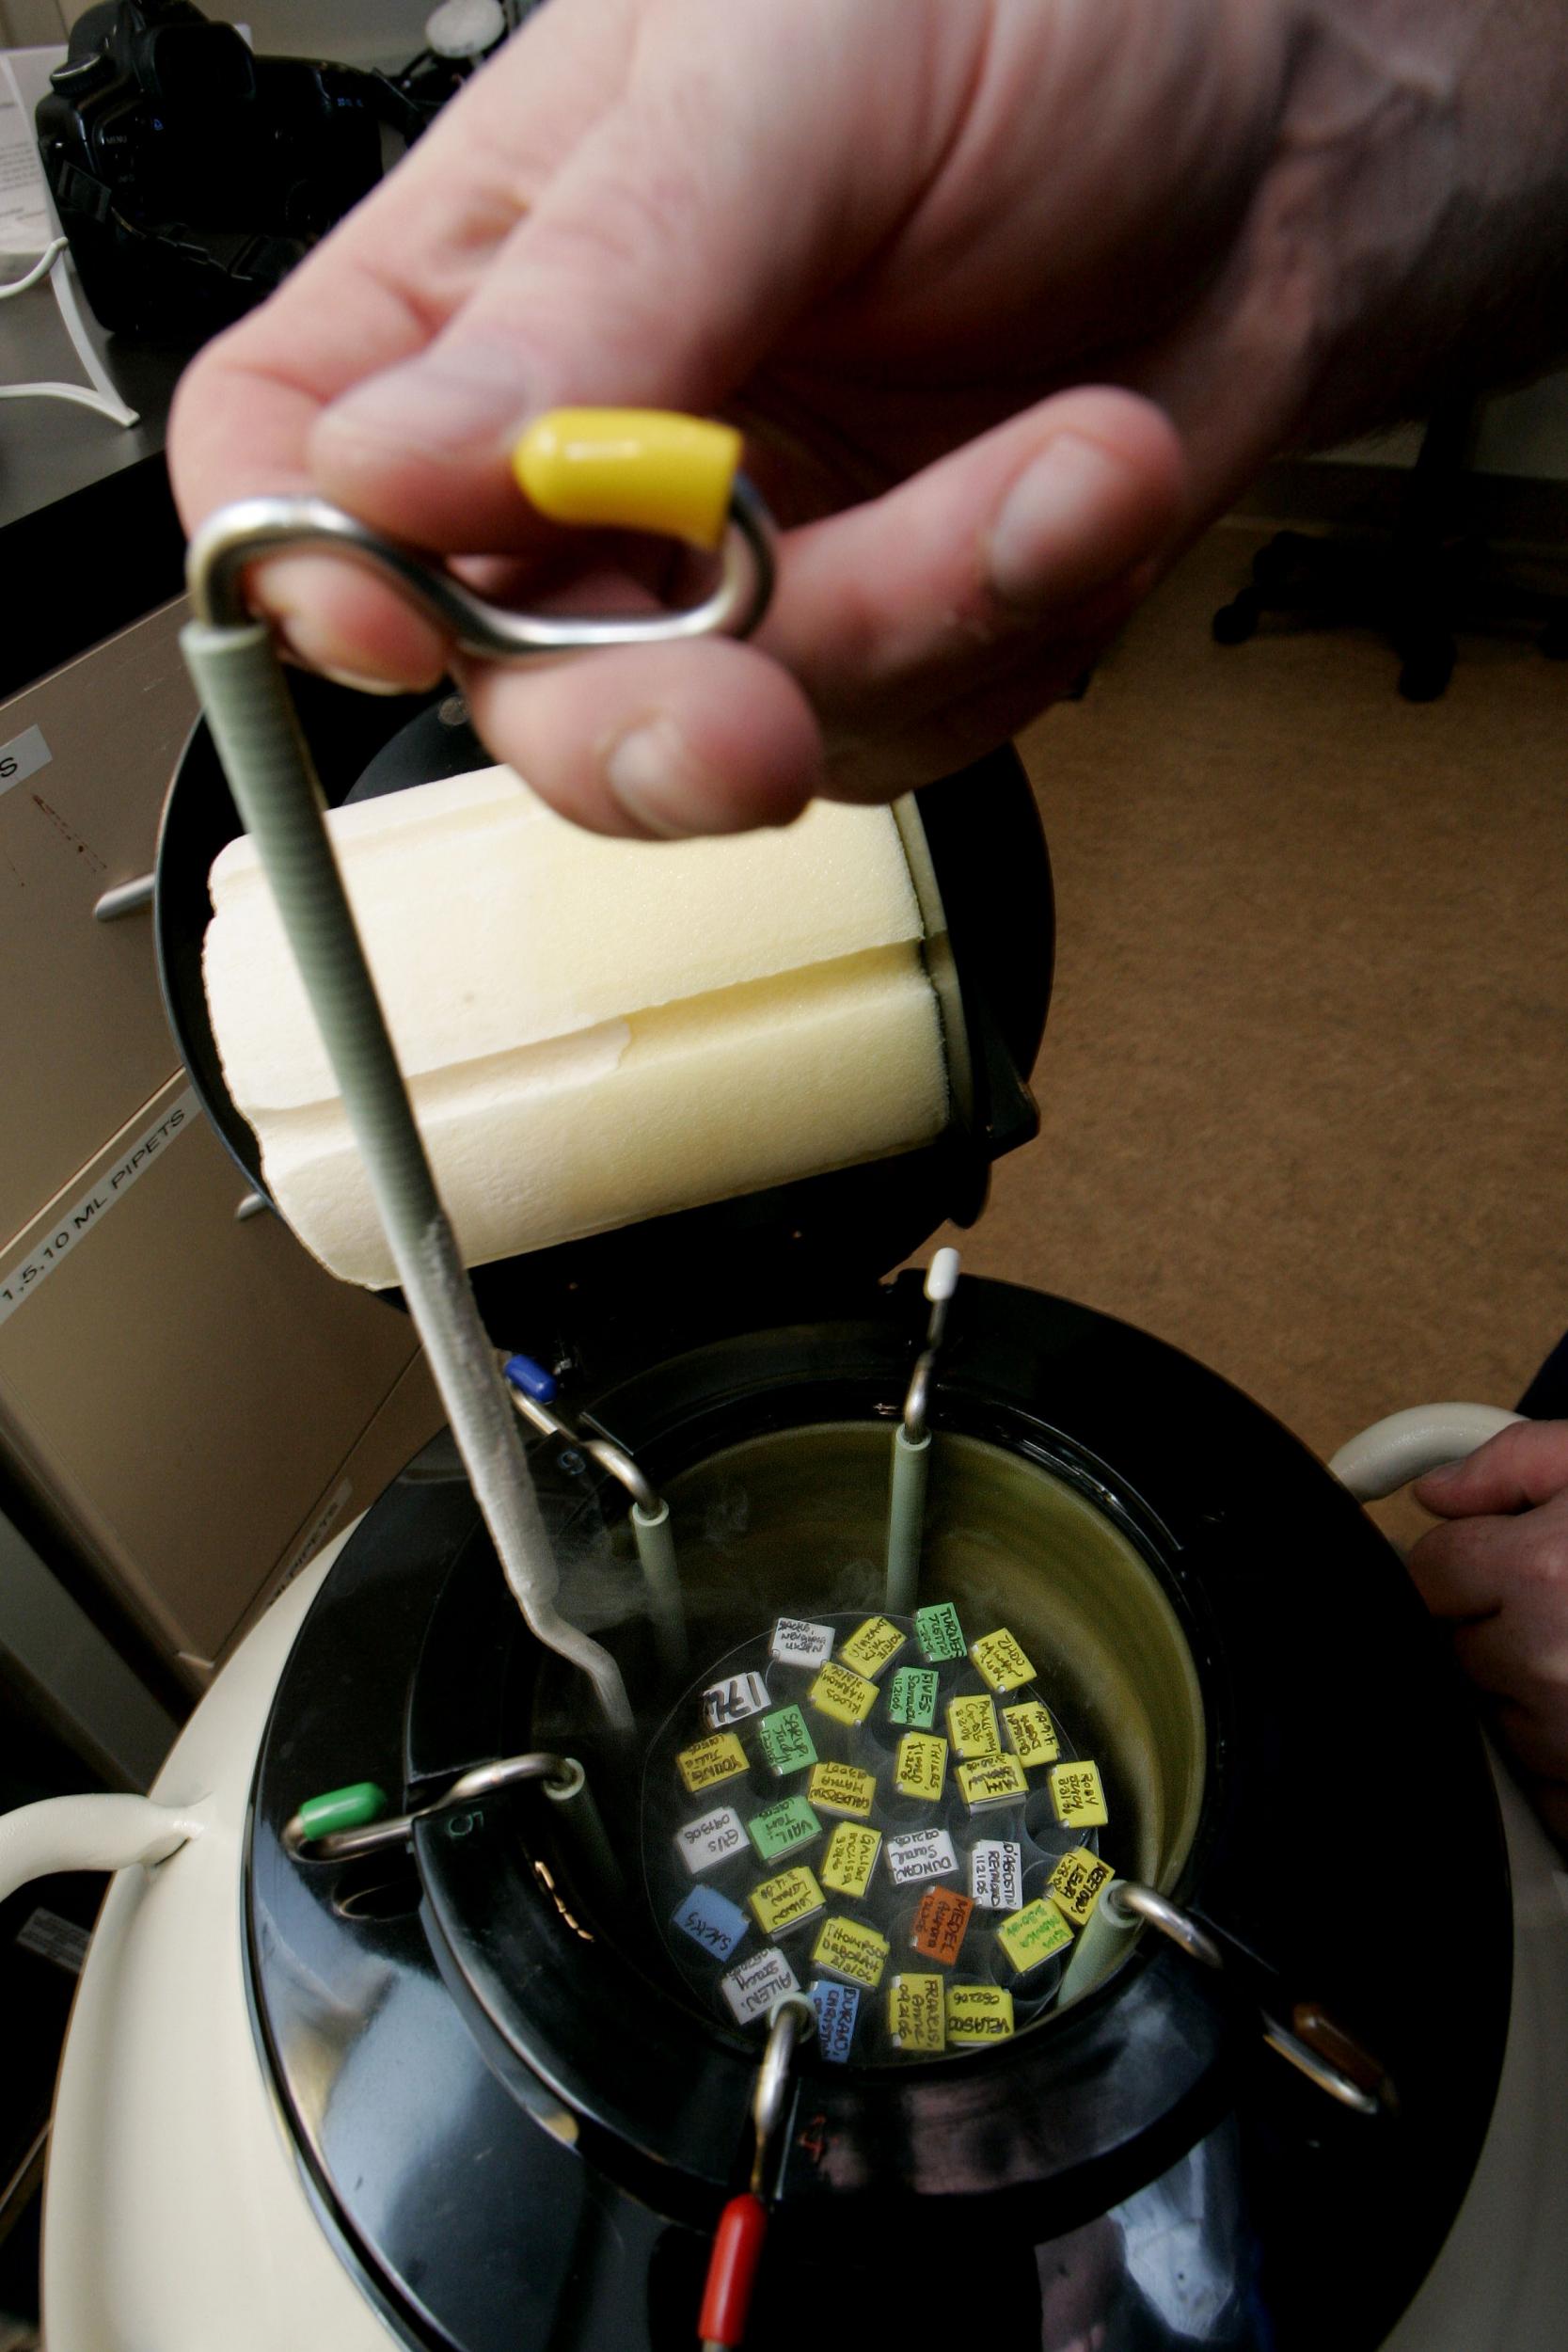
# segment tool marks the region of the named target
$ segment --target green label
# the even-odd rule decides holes
[[[759,1743],[768,1765],[776,1775],[783,1776],[816,1763],[817,1755],[803,1715],[798,1706],[790,1705],[762,1717],[758,1728]]]
[[[928,1731],[934,1727],[940,1679],[933,1669],[903,1666],[895,1670],[889,1683],[887,1697],[888,1715],[892,1722],[909,1728]]]
[[[821,1823],[810,1804],[800,1796],[791,1796],[770,1806],[752,1818],[747,1827],[759,1858],[769,1862],[813,1840],[821,1834]]]
[[[966,1645],[956,1609],[952,1603],[945,1602],[922,1608],[915,1613],[915,1627],[922,1652],[928,1661],[938,1663],[966,1657]]]

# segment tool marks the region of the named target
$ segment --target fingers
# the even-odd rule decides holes
[[[1523,1422],[1502,1430],[1465,1459],[1431,1473],[1412,1486],[1412,1493],[1423,1507],[1443,1518],[1522,1511],[1568,1489],[1568,1422]]]
[[[1428,1532],[1412,1549],[1406,1565],[1432,1613],[1455,1624],[1455,1653],[1480,1687],[1497,1695],[1532,1703],[1544,1693],[1560,1692],[1568,1724],[1568,1493],[1518,1516],[1455,1520]]]
[[[611,402],[707,409],[721,404],[810,299],[869,256],[941,160],[940,123],[965,97],[964,59],[955,40],[915,40],[900,55],[867,11],[806,0],[787,12],[719,7],[714,0],[669,0],[640,12],[624,89],[570,147],[459,309],[400,366],[381,365],[326,411],[311,439],[311,463],[323,489],[369,519],[439,547],[454,547],[471,511],[488,512],[505,493],[505,448],[528,417],[563,402]],[[866,89],[878,90],[876,123],[864,119]]]
[[[177,500],[188,529],[217,506],[245,495],[319,490],[309,458],[309,438],[324,407],[362,378],[402,362],[425,346],[481,280],[530,198],[615,88],[626,54],[629,0],[578,0],[572,8],[547,10],[451,104],[408,156],[261,308],[206,348],[182,379],[170,424],[169,461]],[[266,567],[255,584],[261,602],[283,620],[294,649],[319,668],[412,686],[428,685],[443,669],[440,638],[387,589],[350,568],[317,558],[293,558]],[[477,511],[455,544],[474,550],[492,543],[503,518]],[[512,545],[524,510],[514,493],[507,503],[501,545]],[[395,535],[420,535],[406,517]]]
[[[1059,394],[979,437],[875,501],[789,534],[776,598],[757,640],[798,675],[830,730],[853,736],[895,720],[902,726],[1041,655],[1055,636],[1088,633],[1102,617],[1085,609],[1115,590],[1164,546],[1176,525],[1183,495],[1183,460],[1174,430],[1153,405],[1115,389],[1086,388]]]
[[[1413,1549],[1407,1561],[1413,1578],[1433,1613],[1452,1621],[1454,1657],[1470,1680],[1496,1702],[1496,1727],[1531,1786],[1531,1797],[1556,1835],[1568,1833],[1568,1491],[1513,1516],[1456,1518],[1429,1532]]]
[[[1504,1702],[1534,1724],[1530,1746],[1539,1758],[1550,1748],[1568,1750],[1568,1622],[1528,1606],[1504,1608],[1495,1616],[1455,1629],[1454,1653],[1463,1670],[1479,1690]]]
[[[820,739],[801,691],[782,668],[753,648],[723,639],[621,650],[517,671],[476,663],[462,673],[474,722],[484,740],[563,814],[594,831],[664,838],[789,823],[821,785]]]
[[[979,439],[879,500],[786,536],[777,600],[754,649],[726,660],[711,644],[562,665],[547,673],[473,674],[475,719],[488,744],[556,805],[587,824],[679,834],[784,821],[815,788],[860,799],[891,797],[994,745],[1072,680],[1132,600],[1131,579],[1170,531],[1182,491],[1180,449],[1158,410],[1120,391],[1090,389],[1061,395]],[[825,776],[816,729],[805,723],[807,700],[829,733],[832,757]]]

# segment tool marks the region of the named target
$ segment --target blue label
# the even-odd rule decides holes
[[[813,1981],[809,1989],[816,2010],[822,2056],[829,2061],[845,2062],[848,2058],[861,1996],[859,1988],[821,1979]]]
[[[747,1932],[748,1922],[744,1914],[733,1901],[711,1886],[700,1886],[673,1914],[673,1925],[721,1961],[727,1959]]]

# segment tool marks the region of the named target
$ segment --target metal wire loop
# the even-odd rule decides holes
[[[912,1371],[902,1411],[902,1421],[906,1438],[912,1446],[922,1443],[928,1431],[929,1392],[935,1367],[935,1349],[927,1346],[919,1357]]]
[[[752,2106],[755,2143],[751,2186],[753,2194],[761,2196],[771,2149],[784,2118],[792,2066],[799,2043],[810,2039],[816,2028],[816,2010],[807,1995],[798,1993],[783,1994],[771,2010],[768,2041],[759,2071]]]
[[[1344,2106],[1368,2116],[1383,2113],[1388,2102],[1359,2083],[1265,2010],[1262,2015],[1264,2042],[1318,2087]]]
[[[197,619],[216,627],[242,627],[251,616],[245,591],[245,570],[266,557],[311,547],[332,551],[379,575],[422,611],[447,638],[471,656],[502,661],[577,650],[682,641],[716,634],[745,636],[754,628],[769,601],[775,576],[774,533],[765,506],[743,474],[733,485],[718,580],[705,596],[691,606],[634,614],[555,614],[511,611],[483,599],[428,553],[389,539],[327,501],[312,498],[259,497],[237,501],[214,512],[196,532],[187,553],[187,587]]]
[[[507,1391],[517,1412],[543,1434],[553,1437],[587,1454],[622,1486],[646,1518],[657,1519],[663,1509],[662,1501],[632,1456],[608,1437],[579,1432],[541,1400],[532,1398],[509,1382]]]
[[[563,1795],[582,1784],[582,1769],[576,1759],[546,1752],[531,1752],[474,1766],[457,1776],[440,1793],[404,1813],[347,1830],[330,1832],[314,1838],[308,1837],[298,1812],[286,1824],[281,1841],[288,1851],[304,1861],[339,1861],[407,1840],[418,1821],[479,1802],[509,1787],[538,1779]]]
[[[1139,1918],[1167,1937],[1195,1961],[1216,1971],[1225,1968],[1224,1953],[1218,1942],[1185,1911],[1156,1890],[1138,1882],[1117,1879],[1101,1898],[1117,1918]],[[1367,2088],[1266,2009],[1259,2011],[1264,2042],[1335,2101],[1365,2116],[1383,2113],[1391,2103],[1385,2084],[1383,2093]],[[1370,2077],[1378,2072],[1374,2061],[1363,2058]],[[1341,2034],[1342,2046],[1354,2051],[1358,2047]]]
[[[1188,1913],[1153,1888],[1135,1881],[1116,1879],[1101,1899],[1109,1904],[1113,1916],[1139,1918],[1171,1940],[1191,1958],[1216,1971],[1224,1966],[1223,1955],[1217,1943]]]

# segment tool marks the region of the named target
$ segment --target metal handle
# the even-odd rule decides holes
[[[1380,2062],[1315,2006],[1298,2003],[1286,2026],[1265,2003],[1259,2004],[1264,2042],[1338,2103],[1363,2115],[1374,2116],[1390,2110],[1397,2101]],[[1155,1929],[1194,1962],[1217,1973],[1227,1971],[1226,1948],[1211,1930],[1165,1896],[1142,1883],[1118,1879],[1106,1887],[1100,1899],[1117,1920],[1136,1919]]]
[[[816,2030],[816,2010],[809,1997],[801,1993],[782,1994],[771,2010],[768,2036],[752,2097],[752,2113],[754,2131],[754,2151],[750,2185],[752,2195],[762,2197],[775,2141],[784,2120],[792,2067],[798,2049]]]
[[[478,1802],[507,1788],[540,1778],[564,1795],[577,1793],[585,1778],[578,1760],[545,1752],[533,1752],[476,1765],[457,1776],[440,1793],[404,1813],[353,1828],[310,1836],[303,1810],[290,1818],[281,1837],[286,1850],[304,1861],[339,1861],[407,1840],[417,1821]]]
[[[658,1518],[663,1509],[661,1499],[632,1456],[610,1438],[577,1430],[540,1398],[530,1395],[509,1379],[507,1390],[516,1412],[538,1431],[591,1456],[621,1486],[649,1520]]]
[[[444,636],[470,655],[503,661],[567,651],[689,640],[713,634],[745,635],[754,628],[770,599],[775,573],[772,527],[766,507],[744,475],[733,482],[717,582],[705,597],[689,607],[634,614],[549,614],[510,611],[483,600],[428,553],[386,537],[325,500],[258,496],[216,510],[197,531],[187,553],[187,583],[197,619],[224,628],[241,626],[249,616],[244,580],[247,567],[267,557],[304,547],[326,548],[381,576],[434,621]]]

